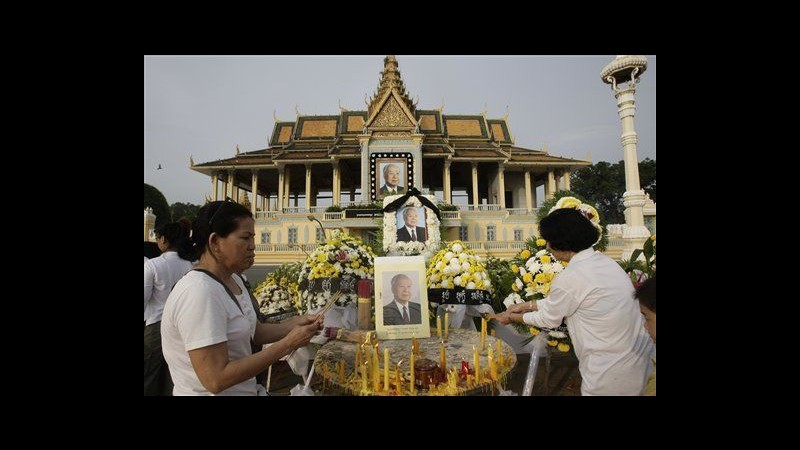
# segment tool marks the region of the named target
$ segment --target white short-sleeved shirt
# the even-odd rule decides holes
[[[197,376],[191,363],[188,351],[220,343],[227,342],[229,360],[239,359],[251,355],[251,340],[255,332],[257,318],[246,289],[239,278],[234,275],[233,279],[243,292],[236,297],[242,311],[237,307],[221,284],[204,273],[197,271],[191,271],[176,284],[165,305],[161,326],[162,350],[169,367],[174,386],[173,395],[214,395],[204,387]],[[216,395],[256,395],[256,383],[254,377],[231,387]]]
[[[177,281],[191,269],[193,262],[185,260],[179,257],[176,251],[168,251],[159,256],[144,262],[144,321],[149,325],[160,321],[165,302],[171,290]]]
[[[642,315],[634,295],[634,288],[628,276],[614,260],[590,248],[576,254],[562,273],[553,281],[548,297],[537,301],[538,311],[523,314],[524,322],[539,327],[553,328],[560,325],[563,317],[565,319],[579,364],[582,381],[581,390],[583,395],[641,395],[651,366],[650,359],[654,350],[653,344],[643,325]]]

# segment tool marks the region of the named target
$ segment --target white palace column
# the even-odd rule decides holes
[[[452,204],[451,191],[450,169],[451,163],[449,159],[444,160],[443,179],[443,194],[445,203]]]
[[[505,167],[503,163],[498,163],[498,197],[501,210],[506,208],[505,194],[504,171]]]
[[[287,164],[285,167],[285,173],[284,180],[285,184],[284,189],[284,197],[286,197],[282,199],[282,204],[285,209],[291,206],[290,200],[291,192],[290,178],[291,178],[290,172],[290,168]]]
[[[335,205],[339,205],[340,201],[341,184],[340,175],[339,160],[332,160],[333,174],[332,197],[333,195],[332,204]]]
[[[312,203],[311,198],[311,164],[305,164],[305,188],[306,204],[306,208],[307,212],[311,212]]]
[[[472,186],[473,200],[474,210],[478,210],[479,201],[478,192],[478,170],[476,162],[472,162]]]
[[[568,190],[567,191],[571,190],[571,186],[570,179],[571,173],[569,170],[565,170],[564,175],[564,190]]]
[[[213,171],[215,172],[212,172],[212,200],[217,202],[218,198],[218,183],[219,179],[217,171]]]
[[[234,178],[234,172],[231,168],[227,172],[227,185],[226,192],[225,196],[233,198]],[[222,199],[225,200],[225,198]]]
[[[546,185],[545,200],[548,200],[552,198],[556,188],[555,184],[554,171],[553,169],[549,169],[547,173],[547,180]]]
[[[526,205],[528,213],[531,213],[533,208],[532,203],[531,175],[530,171],[526,169],[524,172],[524,178],[526,197]]]
[[[284,182],[285,176],[285,166],[278,165],[278,189],[276,201],[275,210],[279,212],[283,210],[284,188],[285,180]]]
[[[635,84],[640,81],[637,77],[647,69],[647,58],[642,55],[619,55],[616,59],[604,67],[601,73],[601,79],[606,83],[611,84],[617,100],[618,114],[622,124],[621,142],[623,146],[626,187],[626,191],[623,195],[623,202],[626,208],[626,226],[623,232],[624,247],[622,254],[622,259],[628,259],[635,249],[643,248],[644,243],[650,236],[649,230],[644,226],[643,207],[646,201],[645,193],[640,187],[637,152],[637,135],[634,129],[635,103]],[[618,84],[627,83],[626,87],[617,86]]]
[[[252,180],[251,184],[252,188],[251,211],[255,219],[258,205],[257,197],[258,197],[258,169],[252,169]]]

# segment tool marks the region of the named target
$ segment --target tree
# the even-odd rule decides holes
[[[144,186],[144,208],[150,207],[156,216],[156,220],[155,224],[156,228],[164,224],[171,222],[172,218],[169,205],[163,194],[156,188],[145,183]]]
[[[624,161],[614,164],[602,161],[577,171],[571,176],[571,185],[572,191],[589,200],[598,210],[605,219],[605,223],[625,223],[624,212],[625,208],[622,199],[625,189],[625,182]],[[640,185],[655,203],[656,200],[656,161],[647,158],[639,163]]]
[[[201,206],[190,203],[185,203],[177,202],[170,205],[172,217],[177,219],[185,217],[191,221],[194,221]]]

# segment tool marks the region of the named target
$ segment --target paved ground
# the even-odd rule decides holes
[[[547,367],[546,359],[541,359],[537,373],[532,395],[537,396],[549,395],[556,396],[573,396],[580,395],[580,387],[581,379],[578,369],[578,362],[573,352],[563,353],[555,351],[551,353],[549,371]],[[270,387],[270,395],[283,396],[289,395],[290,389],[302,382],[302,378],[292,373],[286,361],[281,361],[273,366]],[[507,382],[506,389],[518,394],[522,393],[530,359],[530,354],[519,354],[517,364]],[[321,380],[317,376],[311,386],[318,391]]]

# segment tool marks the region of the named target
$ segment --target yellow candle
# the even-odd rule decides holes
[[[344,385],[345,381],[345,365],[343,360],[339,360],[339,381],[341,385]]]
[[[496,343],[499,362],[500,367],[504,366],[504,356],[502,352],[502,344],[501,340],[498,339]]]
[[[415,356],[413,352],[414,351],[412,351],[410,359],[410,385],[409,390],[411,395],[414,395],[415,389],[414,390],[415,374],[414,370],[415,360]]]
[[[449,312],[445,311],[445,322],[444,326],[445,334],[445,339],[447,339],[449,334]]]
[[[396,370],[396,393],[397,395],[401,395],[402,391],[401,376],[400,367],[402,361],[401,361],[397,363]]]
[[[384,352],[384,391],[387,392],[389,391],[389,361],[390,363],[389,354],[389,349],[385,347]]]
[[[487,326],[487,322],[485,318],[481,317],[481,350],[482,352],[485,348],[485,342]]]
[[[373,391],[378,392],[380,389],[380,382],[379,367],[377,347],[377,342],[372,348],[372,371]]]
[[[444,371],[448,370],[447,369],[446,356],[446,350],[444,345],[442,345],[440,353],[440,368]]]
[[[362,367],[362,393],[366,393],[367,391],[367,367],[368,363],[369,362],[365,361]]]
[[[480,383],[480,363],[478,350],[473,345],[473,351],[474,367],[475,377],[476,383]]]
[[[438,316],[437,314],[437,335],[440,339],[442,337],[441,320],[441,316]]]
[[[412,352],[413,354],[417,354],[418,352],[418,343],[414,334],[412,337]]]
[[[356,376],[361,364],[361,345],[359,344],[356,348],[355,354],[354,371],[356,372]]]
[[[497,381],[498,377],[497,376],[497,370],[495,365],[494,362],[493,350],[491,346],[489,346],[488,351],[488,360],[490,375],[492,379],[492,380]]]

